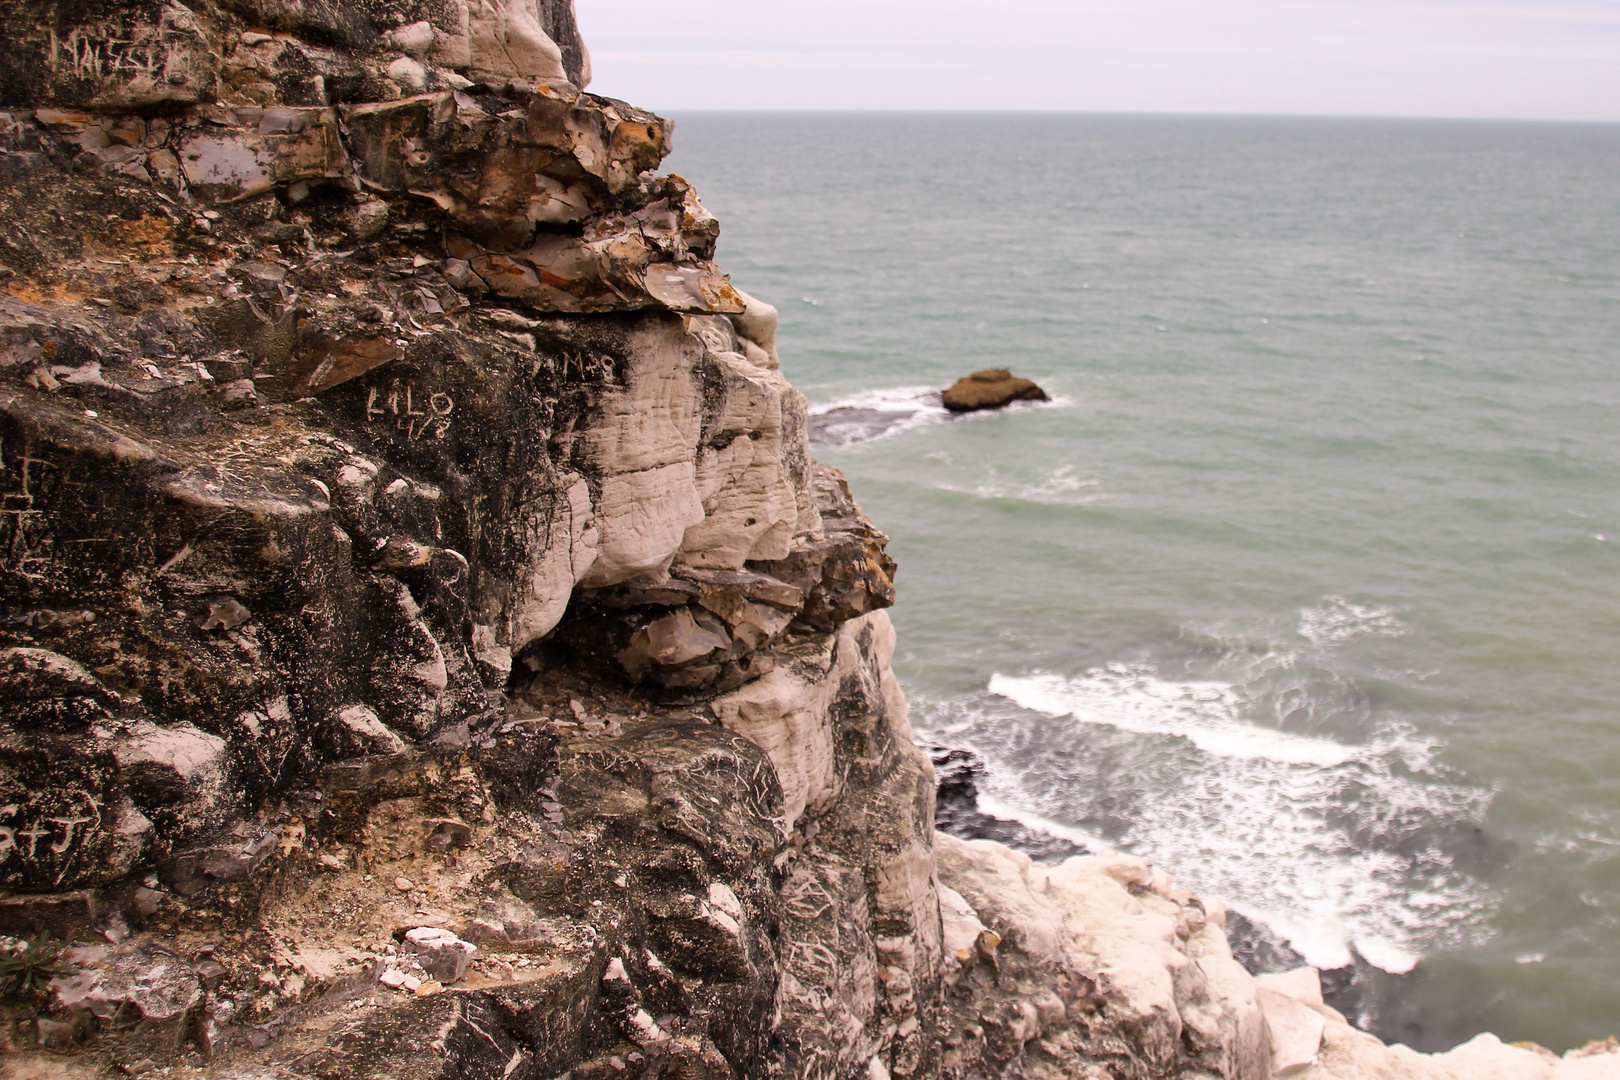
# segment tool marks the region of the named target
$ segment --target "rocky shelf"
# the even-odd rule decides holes
[[[686,182],[656,172],[671,143],[667,120],[586,90],[590,64],[568,0],[194,0],[190,3],[16,0],[0,8],[0,701],[0,1072],[9,1077],[191,1076],[220,1080],[1115,1077],[1599,1077],[1620,1061],[1610,1046],[1565,1059],[1483,1038],[1438,1058],[1383,1047],[1323,1005],[1312,972],[1255,981],[1230,955],[1219,902],[1191,895],[1143,860],[1101,852],[1041,865],[993,841],[935,833],[935,770],[914,742],[891,666],[894,565],[840,473],[810,459],[806,402],[779,372],[773,309],[736,288],[712,259],[719,226]]]

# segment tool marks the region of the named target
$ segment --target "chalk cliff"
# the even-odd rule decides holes
[[[3,0],[0,20],[0,819],[0,1075],[550,1080],[555,1077],[1265,1077],[1296,1066],[1311,1076],[1480,1076],[1371,1044],[1313,998],[1308,977],[1258,984],[1230,957],[1218,902],[1191,896],[1141,860],[1106,854],[1044,867],[999,845],[935,835],[933,768],[915,746],[891,666],[894,565],[841,475],[810,460],[805,401],[780,375],[773,309],[736,288],[713,260],[719,225],[680,177],[658,175],[671,125],[628,104],[584,92],[590,67],[569,0],[77,0]],[[1535,1060],[1511,1076],[1587,1077],[1586,1064],[1488,1045]]]

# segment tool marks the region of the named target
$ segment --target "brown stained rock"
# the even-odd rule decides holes
[[[6,102],[73,108],[146,108],[225,99],[262,106],[322,104],[340,100],[367,100],[488,79],[495,82],[569,81],[581,87],[590,81],[589,57],[579,36],[571,0],[498,0],[460,8],[434,4],[399,4],[405,23],[393,25],[386,8],[375,23],[363,10],[335,4],[238,1],[222,11],[209,4],[190,9],[160,4],[88,3],[61,10],[49,2],[12,4],[6,27],[12,48],[0,69],[0,95]],[[409,59],[414,78],[400,68]]]
[[[134,868],[151,837],[152,823],[132,803],[117,759],[109,744],[90,735],[60,735],[20,725],[0,724],[0,833],[8,841],[0,868],[0,888],[37,892],[63,892],[112,884]]]
[[[312,1029],[291,1034],[264,1056],[274,1064],[270,1075],[292,1075],[311,1080],[540,1080],[532,1053],[502,1027],[498,1002],[486,993],[447,993],[421,998],[407,998],[391,1009],[342,1010],[341,1005],[320,1017]]]
[[[476,946],[457,937],[453,932],[437,927],[419,927],[406,932],[405,944],[429,976],[444,985],[459,982],[467,972],[468,965],[478,950]]]
[[[207,1075],[321,1077],[804,1076],[841,1034],[865,1057],[832,1050],[840,1074],[877,1056],[920,1077],[936,960],[917,838],[930,788],[905,742],[878,609],[893,602],[893,563],[839,476],[808,459],[806,401],[780,374],[773,308],[737,291],[713,260],[720,226],[683,179],[655,174],[671,143],[667,120],[583,90],[589,67],[568,0],[123,4],[22,0],[1,9],[0,216],[0,857],[0,932],[102,940],[75,1004],[95,1021],[49,1031],[65,1057],[151,1071],[208,1061]],[[713,724],[721,697],[775,680],[806,697],[842,788],[815,806],[822,847],[793,845],[776,743]],[[797,1026],[826,947],[841,972],[824,991],[877,996],[836,1003],[826,1038],[777,1039],[778,989],[792,977]],[[846,885],[849,934],[783,924],[783,886],[794,875]]]
[[[834,468],[815,464],[812,477],[814,504],[823,527],[823,538],[795,546],[787,558],[754,564],[762,571],[796,587],[807,597],[799,618],[806,627],[825,632],[848,620],[893,605],[895,564],[885,551],[888,540],[862,513],[843,474]]]
[[[817,464],[812,470],[813,504],[822,537],[796,539],[784,559],[749,561],[742,570],[675,565],[666,577],[649,577],[606,588],[577,590],[570,611],[556,630],[555,641],[579,657],[645,685],[683,696],[696,692],[726,692],[775,668],[774,650],[797,634],[827,632],[850,620],[893,604],[893,563],[884,551],[887,540],[859,511],[840,472]]]
[[[118,695],[75,661],[48,650],[12,647],[0,651],[0,696],[7,702],[11,719],[62,730],[82,729],[94,721],[110,718],[120,710],[122,703]]]
[[[405,351],[392,339],[385,337],[350,337],[335,341],[317,336],[306,343],[288,366],[288,375],[294,394],[317,394],[403,356]]]
[[[219,58],[207,38],[208,25],[184,8],[157,5],[102,4],[96,9],[75,11],[76,17],[61,18],[53,4],[36,2],[13,5],[7,16],[7,56],[0,68],[0,93],[7,102],[73,107],[136,108],[208,101],[217,90]]]
[[[162,873],[163,882],[181,896],[191,896],[222,883],[234,883],[248,880],[276,853],[277,837],[271,832],[244,825],[208,846],[177,852],[165,861]]]
[[[228,203],[257,195],[283,184],[343,178],[350,168],[333,109],[230,110],[210,109],[199,114],[204,124],[194,128],[181,128],[174,147],[188,189],[209,202]]]
[[[1015,854],[935,860],[933,775],[915,744],[892,667],[894,564],[841,474],[809,459],[807,402],[780,376],[775,309],[735,289],[713,260],[720,226],[683,179],[654,172],[671,147],[669,122],[592,93],[570,0],[196,0],[190,3],[18,0],[0,9],[0,569],[0,933],[76,942],[39,1026],[0,1015],[0,1054],[23,1075],[193,1074],[218,1080],[650,1080],[664,1078],[1261,1077],[1269,1061],[1261,1006],[1220,932],[1225,913],[1125,859],[1052,871],[1041,888]],[[966,382],[988,396],[1040,392],[998,371]],[[1361,1036],[1328,1017],[1323,1054],[1345,1050]],[[938,876],[959,889],[943,922]]]
[[[1045,392],[1031,380],[1013,376],[1008,369],[987,369],[957,380],[943,395],[943,405],[952,412],[964,412],[1003,407],[1015,401],[1045,401],[1049,399]]]
[[[620,655],[621,662],[634,678],[643,675],[655,664],[665,667],[675,667],[729,647],[731,641],[724,633],[698,623],[689,609],[682,609],[655,620],[635,632],[626,651]]]
[[[0,934],[23,939],[50,938],[64,940],[89,928],[98,933],[116,936],[129,932],[116,898],[101,890],[79,890],[44,893],[0,893]]]

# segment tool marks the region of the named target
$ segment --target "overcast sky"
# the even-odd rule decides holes
[[[1620,121],[1620,0],[814,0],[576,0],[578,16],[596,68],[592,90],[659,111],[714,109],[1005,109],[1486,117]]]

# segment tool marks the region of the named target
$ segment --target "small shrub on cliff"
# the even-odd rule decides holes
[[[0,994],[7,996],[43,993],[47,984],[54,978],[71,976],[75,969],[61,958],[66,945],[42,936],[31,941],[20,942],[21,947],[0,952]]]

